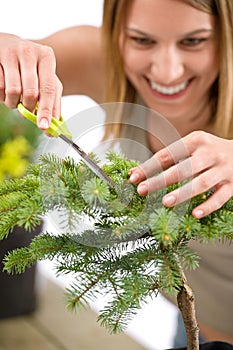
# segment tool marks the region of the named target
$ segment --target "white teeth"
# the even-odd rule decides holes
[[[178,93],[186,88],[188,84],[188,81],[182,83],[178,85],[171,87],[166,87],[158,84],[152,81],[150,81],[150,82],[152,89],[153,89],[160,93],[168,95],[172,95]]]

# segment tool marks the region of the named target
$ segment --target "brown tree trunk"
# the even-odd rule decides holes
[[[183,285],[180,290],[177,296],[177,303],[182,315],[186,331],[187,341],[187,350],[199,350],[199,329],[198,324],[196,318],[195,307],[194,296],[192,290],[187,283],[187,281],[185,276],[183,273]]]

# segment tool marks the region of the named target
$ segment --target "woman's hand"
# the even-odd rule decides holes
[[[56,74],[56,62],[54,53],[50,47],[42,45],[26,40],[21,39],[15,35],[7,34],[0,34],[0,102],[5,104],[10,108],[16,108],[20,100],[28,110],[33,111],[37,102],[39,103],[37,124],[41,129],[45,130],[49,127],[52,115],[59,120],[60,116],[60,107],[62,91],[62,85]]]
[[[163,198],[163,204],[168,207],[174,206],[208,190],[213,189],[214,193],[204,202],[195,208],[192,213],[195,218],[201,218],[209,214],[218,209],[233,196],[233,141],[220,138],[202,131],[195,131],[156,153],[148,160],[138,167],[131,169],[130,181],[135,184],[139,184],[137,190],[140,195],[146,195],[153,192],[184,180],[188,180],[184,185],[167,194]]]

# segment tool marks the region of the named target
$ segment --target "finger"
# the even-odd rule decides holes
[[[55,71],[56,67],[55,58],[52,49],[43,46],[41,55],[38,66],[39,86],[39,105],[37,115],[38,116],[37,121],[38,127],[43,130],[45,130],[50,126],[54,106],[56,97],[56,93],[57,83]]]
[[[160,165],[154,154],[153,156],[141,165],[140,165],[137,167],[130,169],[130,177],[129,179],[132,183],[137,184],[140,182],[157,173],[159,173],[163,170]]]
[[[146,181],[140,183],[138,187],[138,193],[141,195],[145,195],[156,191],[162,188],[190,179],[195,176],[208,169],[213,165],[214,161],[211,157],[206,157],[205,156],[203,160],[198,154],[188,158],[172,166],[158,175],[151,178]]]
[[[2,66],[0,63],[0,103],[3,103],[5,100],[5,82],[4,71]]]
[[[189,179],[194,175],[192,164],[192,159],[190,156],[190,158],[176,165],[171,166],[170,168],[162,172],[156,176],[154,176],[140,183],[139,184],[137,190],[140,195],[146,195],[154,192],[171,185],[174,184],[178,183],[184,180]]]
[[[17,58],[12,54],[11,54],[7,56],[7,59],[3,58],[2,63],[4,68],[5,84],[5,104],[10,108],[16,108],[21,96],[22,91],[21,78],[20,79],[19,64]]]
[[[173,191],[169,193],[163,197],[163,204],[168,207],[171,207],[178,204],[188,200],[213,188],[222,181],[222,173],[218,172],[217,173],[214,169],[210,169],[194,178],[193,180],[187,183]]]
[[[131,169],[130,181],[136,184],[143,180],[152,176],[166,169],[180,161],[189,157],[190,153],[188,148],[185,143],[185,138],[177,141],[165,148],[159,151],[155,154],[149,159],[138,167]]]
[[[54,117],[58,120],[60,119],[61,115],[61,102],[62,92],[63,88],[61,83],[57,77],[57,87],[56,91],[55,102],[52,113],[53,117]],[[50,137],[52,136],[52,135],[48,133],[45,134]]]
[[[56,84],[57,88],[56,89],[55,102],[53,108],[53,112],[52,112],[54,117],[59,120],[61,115],[61,101],[63,89],[62,83],[60,81],[56,75]]]
[[[22,57],[22,53],[19,58],[20,62],[20,67],[22,86],[22,93],[21,100],[23,104],[28,110],[33,111],[39,98],[38,80],[37,67],[37,58],[31,48],[27,48],[27,50],[25,49]]]
[[[222,207],[232,196],[233,195],[232,186],[233,185],[222,185],[204,202],[200,205],[193,209],[192,214],[195,218],[199,219],[208,215]]]

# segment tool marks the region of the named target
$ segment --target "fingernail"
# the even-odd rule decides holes
[[[143,184],[139,184],[137,188],[137,191],[139,195],[144,195],[148,193],[148,189],[146,184],[142,183]]]
[[[139,174],[135,173],[133,173],[130,177],[130,181],[134,183],[135,182],[139,180]]]
[[[175,196],[171,195],[164,197],[163,200],[163,204],[167,206],[171,206],[175,204],[176,199]]]
[[[204,211],[199,209],[199,210],[194,211],[193,214],[196,218],[202,218],[204,215]]]
[[[42,129],[48,129],[49,125],[48,120],[46,118],[42,118],[39,122],[39,127]]]

